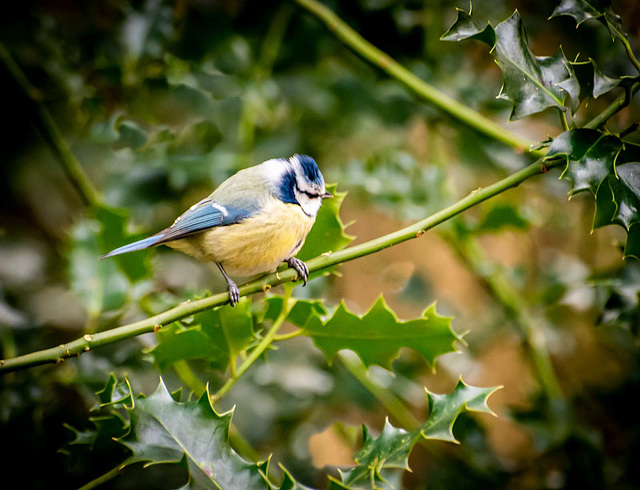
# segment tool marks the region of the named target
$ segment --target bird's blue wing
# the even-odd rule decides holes
[[[175,220],[173,225],[157,234],[162,237],[156,244],[164,243],[186,237],[193,234],[198,233],[217,226],[226,226],[238,223],[254,214],[257,210],[258,206],[248,206],[242,207],[226,206],[218,203],[209,198],[206,198],[195,205]]]

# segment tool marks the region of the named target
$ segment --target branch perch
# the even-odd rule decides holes
[[[420,236],[426,231],[446,221],[468,209],[488,199],[514,187],[532,177],[545,172],[552,167],[562,165],[562,161],[546,162],[545,167],[540,160],[489,186],[472,191],[468,196],[419,222],[386,235],[334,253],[317,257],[307,262],[311,273],[371,254]],[[162,313],[143,320],[92,335],[88,335],[63,345],[0,361],[0,374],[45,364],[60,363],[71,357],[76,357],[95,348],[157,330],[175,321],[208,309],[225,304],[229,301],[227,292],[194,301],[188,301]],[[297,273],[291,269],[287,269],[278,273],[272,273],[239,287],[241,296],[246,296],[264,291],[268,287],[272,287],[293,280]]]

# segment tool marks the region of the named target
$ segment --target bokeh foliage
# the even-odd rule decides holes
[[[546,142],[548,162],[566,161],[565,184],[549,174],[529,189],[497,198],[444,225],[439,238],[471,275],[453,277],[459,290],[465,281],[476,285],[457,302],[438,287],[455,267],[434,249],[386,256],[391,264],[367,263],[376,278],[393,277],[376,303],[367,295],[368,277],[347,266],[313,280],[290,299],[281,290],[174,322],[153,334],[92,351],[64,364],[6,375],[0,381],[1,431],[12,452],[4,461],[9,469],[37,459],[41,471],[28,473],[29,488],[46,488],[54,480],[76,488],[125,465],[121,478],[109,479],[101,488],[213,488],[378,486],[400,488],[572,488],[633,487],[639,483],[635,467],[639,430],[628,397],[638,387],[638,264],[640,238],[635,103],[601,129],[580,127],[638,81],[626,48],[636,48],[640,14],[632,1],[613,5],[592,1],[530,2],[480,1],[455,13],[449,2],[364,0],[326,3],[363,36],[419,76],[498,122],[533,116],[506,128]],[[291,2],[105,1],[31,1],[9,4],[0,22],[0,39],[34,89],[27,95],[5,65],[0,68],[0,84],[10,104],[11,124],[3,130],[0,178],[0,328],[3,359],[41,349],[148,316],[225,286],[214,272],[164,248],[97,262],[100,253],[159,230],[236,170],[276,156],[307,153],[315,157],[338,198],[326,204],[301,258],[346,247],[356,233],[380,232],[379,220],[418,220],[528,162],[529,158],[465,128],[353,54],[311,15]],[[490,411],[485,401],[494,388],[476,388],[457,380],[461,372],[477,386],[498,385],[486,353],[510,334],[527,346],[525,324],[546,339],[564,396],[552,400],[525,368],[498,357],[497,372],[514,371],[516,380],[495,395],[524,391],[517,404],[502,403],[498,423],[515,422],[531,440],[524,451],[501,447],[486,416],[473,418],[462,411]],[[100,196],[100,203],[86,207],[39,133],[37,105],[47,107]],[[215,394],[280,319],[289,328],[222,399]],[[320,433],[330,452],[354,455],[325,467],[308,441]],[[408,258],[418,264],[398,282],[394,275]],[[594,358],[581,364],[574,350],[588,345]],[[591,227],[622,224],[621,235],[609,227],[588,236]],[[461,446],[444,446],[426,439],[455,439]],[[358,358],[343,358],[347,348],[364,360],[357,372]],[[477,44],[440,42],[444,40],[477,39]],[[431,375],[437,356],[438,378]]]

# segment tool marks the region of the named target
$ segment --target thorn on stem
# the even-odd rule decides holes
[[[416,238],[417,238],[423,235],[426,232],[423,230],[419,230],[416,234]]]
[[[264,284],[262,289],[263,291],[264,292],[265,292],[270,289],[271,289],[271,285],[267,284]]]
[[[158,324],[156,324],[153,328],[153,332],[158,332],[162,327],[162,325]]]
[[[541,165],[541,172],[542,174],[547,173],[549,169],[547,167],[543,162]]]

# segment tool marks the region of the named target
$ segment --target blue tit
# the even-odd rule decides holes
[[[215,263],[227,282],[230,304],[234,306],[241,296],[237,285],[228,274],[246,277],[275,270],[279,264],[285,262],[297,272],[306,286],[309,270],[305,263],[294,256],[302,247],[315,221],[323,199],[334,197],[325,190],[324,179],[314,159],[304,155],[295,155],[288,159],[273,159],[238,172],[223,182],[211,195],[197,203],[176,219],[171,226],[150,237],[116,249],[103,256],[104,258],[163,244],[195,257],[199,261]]]

